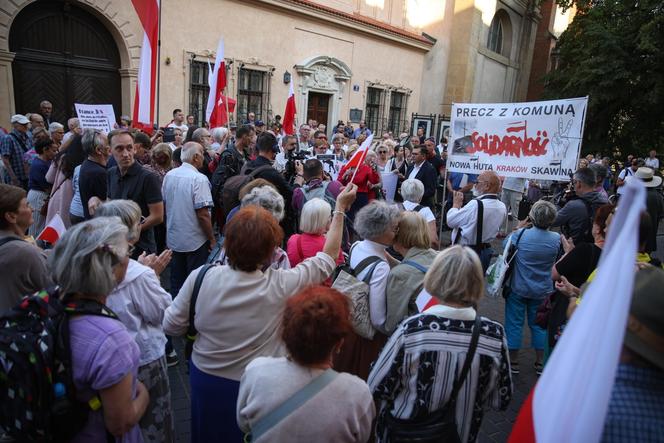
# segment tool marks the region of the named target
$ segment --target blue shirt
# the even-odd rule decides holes
[[[29,171],[29,189],[39,191],[46,192],[51,188],[51,184],[47,182],[45,177],[48,171],[51,162],[42,160],[41,158],[37,157],[33,161]]]
[[[459,190],[461,187],[461,183],[464,175],[466,174],[458,172],[453,172],[449,175],[448,179],[451,183],[454,190]],[[474,174],[467,174],[468,176],[467,183],[476,183],[477,181],[478,175]]]
[[[664,371],[653,368],[644,368],[626,364],[619,364],[606,417],[602,439],[602,443],[636,442],[643,443],[664,441]]]
[[[557,258],[561,243],[559,234],[534,227],[525,230],[518,242],[517,247],[518,251],[511,266],[513,270],[511,280],[509,285],[512,293],[524,298],[537,299],[543,299],[554,290],[551,274],[552,267]],[[517,230],[509,236],[514,243],[522,230]],[[506,239],[502,244],[506,244]]]
[[[373,133],[366,127],[364,129],[360,128],[355,129],[353,132],[352,137],[353,139],[357,139],[358,138],[360,134],[365,133],[365,134],[367,137]]]
[[[32,140],[29,134],[22,133],[15,129],[0,139],[0,154],[9,160],[13,172],[24,188],[28,185],[28,176],[24,162],[24,156],[32,147]],[[5,172],[5,183],[11,183],[10,177],[8,172]]]

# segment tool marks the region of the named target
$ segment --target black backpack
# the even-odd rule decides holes
[[[222,190],[226,181],[230,178],[240,173],[242,162],[241,157],[234,148],[227,148],[220,156],[218,164],[210,179],[211,185],[211,191],[215,207],[220,208],[222,207]]]
[[[0,426],[11,436],[19,441],[69,441],[85,426],[90,411],[102,406],[96,396],[87,403],[80,402],[76,397],[76,390],[73,380],[68,316],[81,314],[102,316],[117,319],[116,314],[102,304],[92,300],[60,301],[57,288],[40,291],[21,300],[19,304],[0,316]]]

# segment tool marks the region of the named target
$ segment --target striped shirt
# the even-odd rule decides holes
[[[385,441],[383,418],[388,411],[395,417],[403,419],[420,418],[445,406],[452,392],[455,377],[461,372],[472,335],[472,328],[476,314],[473,308],[457,309],[442,305],[437,305],[404,321],[393,334],[373,366],[368,382],[375,399],[380,405],[376,430],[377,441]],[[458,430],[462,442],[472,442],[476,440],[482,419],[484,404],[503,410],[507,408],[512,396],[512,385],[506,339],[502,325],[487,318],[482,318],[482,326],[477,349],[467,378],[459,393],[456,404],[456,414]]]

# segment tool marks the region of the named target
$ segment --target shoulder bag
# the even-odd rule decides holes
[[[403,443],[461,443],[456,421],[456,402],[458,394],[468,375],[478,344],[481,326],[481,316],[477,314],[474,322],[472,336],[468,351],[459,378],[455,379],[452,392],[446,405],[422,418],[410,419],[401,419],[393,417],[389,411],[385,414],[384,423],[388,441]]]
[[[205,274],[213,267],[217,265],[213,264],[205,264],[200,270],[196,277],[190,301],[189,310],[189,322],[187,332],[185,338],[185,356],[187,361],[190,360],[193,349],[193,345],[196,339],[198,332],[194,324],[195,316],[195,307]]]

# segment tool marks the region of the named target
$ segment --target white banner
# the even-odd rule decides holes
[[[112,105],[100,105],[80,104],[76,103],[75,107],[81,128],[85,129],[89,128],[99,130],[105,133],[109,133],[113,129],[116,122],[114,110]]]
[[[398,177],[397,173],[393,172],[383,173],[385,172],[381,173],[382,187],[385,194],[386,201],[389,203],[393,203],[395,198],[397,187],[398,181]]]
[[[587,97],[579,98],[537,102],[480,104],[453,104],[447,165],[450,172],[477,174],[487,170],[494,170],[499,176],[522,177],[532,179],[567,181],[576,169],[581,146],[587,106]]]

